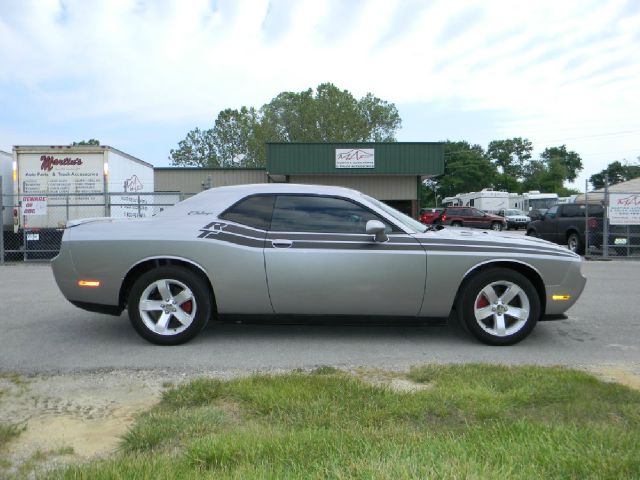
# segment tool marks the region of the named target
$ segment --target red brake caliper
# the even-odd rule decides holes
[[[483,308],[489,305],[489,301],[487,299],[485,295],[481,295],[478,299],[476,305],[477,308]]]
[[[180,305],[183,311],[190,314],[192,311],[193,305],[191,300],[189,300]]]

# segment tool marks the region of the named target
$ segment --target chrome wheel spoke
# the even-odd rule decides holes
[[[190,314],[179,308],[173,314],[174,316],[183,326],[187,326],[192,322],[192,318]]]
[[[490,304],[495,304],[498,299],[497,295],[493,287],[493,285],[487,285],[486,287],[482,289],[482,293],[483,293]]]
[[[172,296],[169,287],[168,281],[166,280],[160,280],[155,282],[155,286],[156,286],[160,295],[165,302],[168,302],[171,298]]]
[[[187,288],[187,289],[182,290],[179,294],[174,297],[174,301],[177,306],[181,305],[188,301],[193,299],[193,295],[191,291]]]
[[[163,301],[153,300],[144,300],[140,302],[140,309],[144,311],[162,311],[163,309],[162,304],[163,306]]]
[[[478,320],[482,320],[487,318],[494,314],[492,306],[488,306],[482,308],[476,309],[475,315]]]
[[[518,319],[520,321],[526,321],[529,315],[529,311],[523,308],[509,307],[509,309],[506,314],[511,317]]]
[[[156,329],[161,333],[164,331],[166,331],[171,317],[171,314],[166,313],[162,313],[156,324]]]
[[[515,284],[511,284],[508,288],[500,298],[500,299],[503,303],[503,304],[507,305],[516,297],[522,293],[522,291],[520,287]]]
[[[495,328],[497,335],[501,336],[505,336],[506,332],[506,328],[504,315],[502,314],[497,314],[495,315],[494,316],[495,324]]]

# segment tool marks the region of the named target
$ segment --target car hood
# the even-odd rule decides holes
[[[430,230],[416,235],[416,239],[426,245],[430,244],[469,247],[488,248],[500,252],[504,252],[528,254],[549,254],[580,258],[578,255],[559,245],[535,237],[523,236],[489,230],[482,230],[466,228],[444,228],[440,230]]]

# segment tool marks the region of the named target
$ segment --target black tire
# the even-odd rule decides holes
[[[540,316],[541,312],[539,295],[532,283],[521,274],[513,270],[504,268],[491,268],[477,273],[464,284],[458,298],[457,309],[459,320],[470,333],[485,344],[501,346],[512,345],[519,342],[529,335],[534,328]],[[517,293],[515,297],[505,303],[497,303],[514,284],[517,288]],[[501,314],[504,324],[501,331],[497,315],[493,309],[498,305],[500,309],[507,309]],[[486,286],[496,295],[496,301],[492,302],[482,293]],[[481,318],[483,310],[489,314],[485,319],[476,319],[476,308]],[[516,318],[514,312],[526,314],[526,318]]]
[[[536,231],[532,229],[528,229],[526,233],[526,236],[530,236],[536,238],[538,237],[538,235]]]
[[[462,227],[462,222],[458,221],[453,221],[452,223],[451,221],[451,226],[454,227]]]
[[[184,343],[194,338],[206,325],[211,314],[212,299],[208,288],[203,279],[195,273],[182,267],[164,266],[149,271],[141,275],[134,283],[129,293],[128,310],[130,321],[137,333],[149,342],[160,345],[176,345]],[[145,299],[154,306],[148,309],[140,309],[140,302]],[[163,295],[157,285],[163,286]]]
[[[499,222],[493,222],[491,225],[491,229],[495,231],[502,231],[503,227],[503,225]]]
[[[567,248],[571,251],[575,253],[582,254],[584,253],[584,247],[581,238],[577,232],[571,232],[567,237]]]

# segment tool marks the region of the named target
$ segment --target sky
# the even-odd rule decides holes
[[[397,106],[402,120],[398,141],[466,140],[485,147],[493,140],[524,136],[534,143],[536,158],[545,148],[564,144],[581,155],[585,169],[574,185],[583,190],[585,179],[615,160],[636,160],[640,153],[640,0],[469,1],[379,0],[0,0],[0,150],[10,151],[13,145],[62,145],[92,137],[157,166],[170,166],[169,153],[194,127],[212,128],[219,110],[249,106],[260,107],[283,91],[302,91],[328,81],[360,98],[369,92]]]

